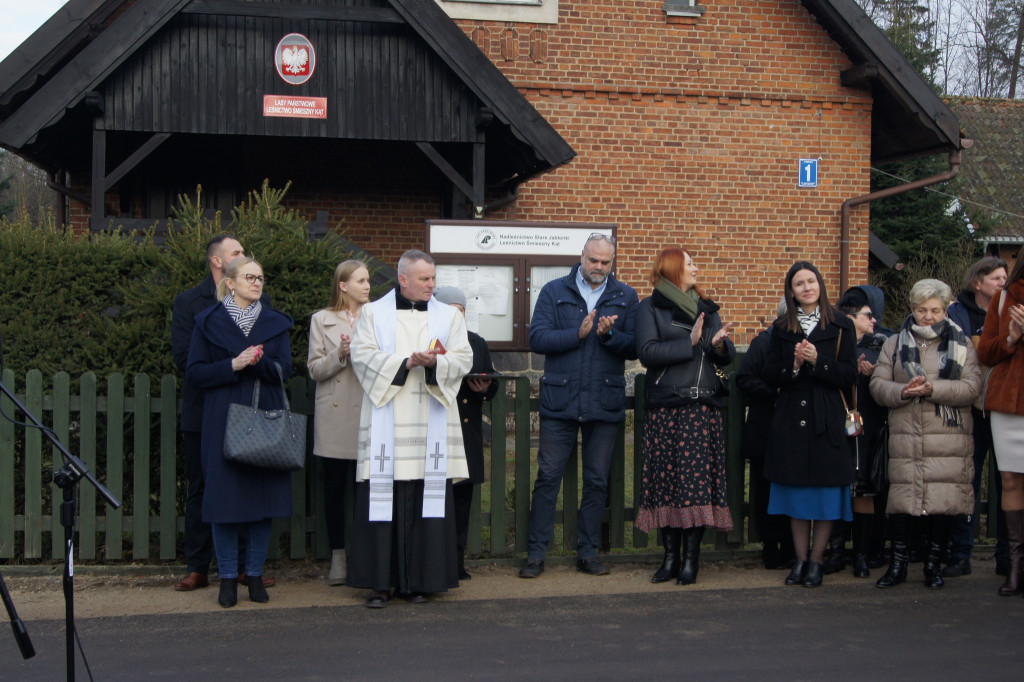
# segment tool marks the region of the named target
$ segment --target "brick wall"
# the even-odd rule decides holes
[[[524,186],[517,203],[487,217],[497,219],[615,222],[619,225],[619,276],[646,295],[650,290],[645,273],[655,253],[666,244],[686,244],[700,267],[702,283],[723,306],[723,317],[736,322],[742,344],[774,317],[785,271],[798,258],[817,262],[835,297],[838,286],[840,207],[843,200],[869,191],[871,100],[868,92],[839,87],[839,71],[851,64],[799,2],[702,2],[707,12],[699,19],[666,20],[661,1],[561,0],[558,25],[530,25],[459,21],[460,25],[579,154],[573,162]],[[865,281],[867,268],[868,213],[854,211],[851,282]],[[798,159],[819,157],[819,188],[801,190],[797,185]]]

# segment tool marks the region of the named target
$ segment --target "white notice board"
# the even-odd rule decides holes
[[[489,342],[512,342],[514,333],[513,304],[514,281],[513,265],[504,265],[437,264],[437,287],[452,286],[459,288],[467,297],[466,316],[468,329],[477,333]]]

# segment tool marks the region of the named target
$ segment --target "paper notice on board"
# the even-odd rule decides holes
[[[506,283],[507,275],[503,278],[504,273],[493,270],[478,272],[477,292],[481,309],[489,314],[503,316],[508,314],[508,297],[509,291]]]

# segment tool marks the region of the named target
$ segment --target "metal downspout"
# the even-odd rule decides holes
[[[841,232],[840,243],[841,251],[840,274],[840,286],[837,296],[841,296],[849,287],[850,265],[850,223],[851,209],[856,206],[907,192],[913,190],[947,181],[957,176],[961,163],[961,150],[950,152],[948,158],[949,170],[943,173],[926,178],[849,199],[843,202],[841,212]],[[962,139],[961,143],[962,149],[970,148],[974,140]]]

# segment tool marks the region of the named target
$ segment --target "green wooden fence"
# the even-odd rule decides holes
[[[80,375],[73,394],[71,377],[62,371],[54,376],[50,390],[45,392],[41,372],[31,369],[18,386],[14,372],[6,369],[0,380],[88,466],[96,476],[124,504],[118,511],[108,507],[87,482],[80,485],[76,546],[79,561],[167,562],[175,560],[183,526],[184,464],[178,462],[178,383],[174,376],[162,376],[156,389],[149,375],[137,375],[128,387],[124,376],[113,374],[101,382],[91,373]],[[526,552],[531,483],[531,414],[539,409],[526,378],[508,377],[495,399],[484,406],[492,425],[488,495],[475,494],[468,554],[497,557]],[[60,455],[38,431],[0,418],[0,560],[57,560],[63,556],[63,530],[58,520],[62,491],[52,483],[53,472],[64,464]],[[626,406],[634,417],[619,431],[613,456],[606,523],[607,543],[611,548],[647,548],[648,535],[633,529],[634,507],[627,503],[627,464],[632,467],[631,501],[639,499],[644,411],[642,399],[629,398]],[[323,558],[330,556],[324,524],[320,458],[309,456],[306,468],[293,476],[293,517],[275,520],[271,557],[286,555],[294,559]],[[746,463],[738,456],[742,413],[735,389],[727,406],[728,494],[735,530],[714,535],[718,548],[735,547],[761,538],[755,522],[745,523],[755,500],[748,500]],[[579,500],[578,457],[572,457],[563,483],[562,504],[555,524],[574,530]],[[292,409],[312,416],[315,383],[297,377],[289,383]],[[556,550],[573,551],[576,532],[556,533]],[[0,394],[0,407],[7,416],[24,421],[10,400]],[[995,495],[987,496],[988,534],[994,536]],[[637,376],[634,395],[643,396],[644,376]]]

